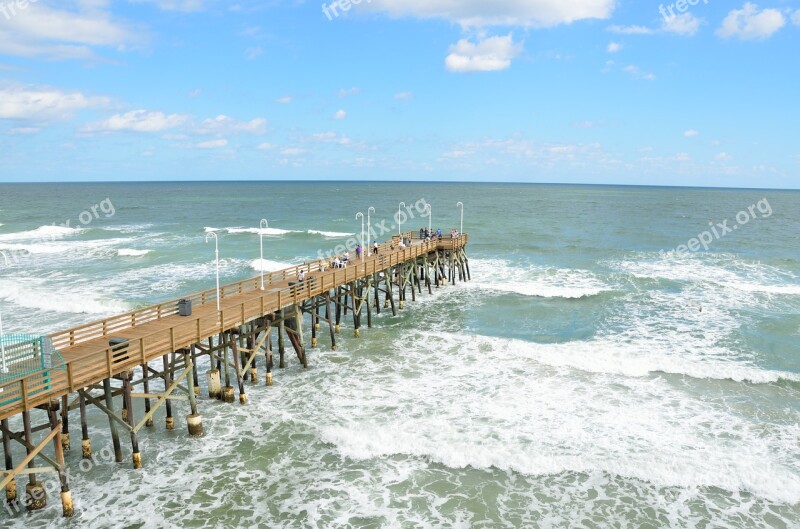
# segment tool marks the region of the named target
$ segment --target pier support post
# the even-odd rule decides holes
[[[62,449],[65,451],[70,451],[71,447],[69,429],[69,417],[68,413],[69,409],[68,395],[64,395],[62,398],[61,407],[61,415],[62,431],[61,435]]]
[[[192,373],[193,385],[194,389],[193,392],[195,396],[200,396],[200,391],[199,380],[197,364],[197,349],[195,344],[190,345],[190,355],[192,363]]]
[[[8,420],[3,418],[0,422],[2,426],[2,442],[5,460],[5,469],[9,472],[13,470],[13,461],[11,452],[10,439],[8,433]],[[17,501],[16,479],[12,479],[6,486],[5,491],[6,499],[7,503],[13,503]]]
[[[123,376],[123,401],[125,404],[128,411],[127,415],[125,419],[130,429],[130,435],[132,450],[132,458],[133,468],[137,470],[142,468],[142,458],[139,449],[137,432],[134,429],[135,424],[134,417],[131,393],[131,382],[129,376]]]
[[[231,348],[232,356],[236,364],[236,370],[240,404],[247,404],[247,398],[244,387],[243,372],[244,367],[243,364],[238,357],[241,355],[238,346],[238,342],[235,336],[231,335]],[[232,387],[231,389],[231,395],[232,393]]]
[[[284,340],[285,330],[285,312],[283,308],[281,308],[279,313],[280,317],[279,324],[278,340],[279,358],[279,368],[283,370],[286,366],[285,359],[285,344]]]
[[[69,487],[67,474],[64,460],[63,439],[60,438],[63,433],[63,423],[59,424],[58,419],[57,400],[51,403],[49,411],[49,418],[51,430],[59,429],[61,433],[57,433],[53,440],[56,462],[58,466],[57,470],[60,482],[60,496],[62,504],[62,512],[63,516],[68,518],[73,516],[74,512],[72,497]]]
[[[326,310],[325,314],[328,322],[329,330],[331,341],[331,348],[334,352],[336,349],[336,345],[335,332],[332,320],[333,316],[331,308],[331,298],[329,290],[325,296]]]
[[[187,378],[189,392],[190,414],[186,417],[188,430],[191,437],[201,437],[203,434],[203,430],[201,417],[198,413],[197,407],[194,380],[194,378],[191,373]],[[194,355],[195,357],[194,345],[191,350],[185,350],[184,355],[184,359],[186,366],[186,370],[194,372]]]
[[[339,334],[341,329],[340,327],[342,312],[341,287],[336,287],[335,290],[335,333]]]
[[[141,365],[143,380],[143,390],[145,394],[149,394],[149,377],[150,379],[149,367],[147,363]],[[148,415],[151,409],[151,405],[149,397],[144,397],[144,406],[145,414]],[[150,415],[145,424],[146,427],[152,427],[154,423],[152,417]]]
[[[85,398],[82,393],[79,393],[79,404],[81,421],[82,443],[81,441],[82,455],[82,459],[91,459],[92,453],[91,441],[89,437]]]
[[[26,488],[25,504],[28,511],[34,511],[43,509],[47,504],[46,492],[41,482],[37,482],[36,477],[36,473],[29,473],[29,482]],[[31,453],[33,445],[31,428],[30,415],[30,411],[23,411],[23,424],[26,446],[26,452],[29,457]],[[28,464],[28,469],[35,469],[35,458],[32,458]]]
[[[119,436],[116,424],[112,416],[109,415],[109,424],[112,437],[112,442],[115,455],[115,460],[117,463],[121,463],[123,459],[122,458],[121,448]],[[110,377],[103,380],[103,387],[105,396],[106,406],[109,414],[114,414],[114,408],[111,381]]]
[[[162,358],[164,371],[163,375],[165,392],[172,382],[169,354],[165,354]],[[174,430],[174,420],[171,400],[167,398],[165,402],[166,415],[165,424],[166,430]]]

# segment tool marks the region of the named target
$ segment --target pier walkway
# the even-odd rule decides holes
[[[380,246],[377,254],[351,260],[345,268],[333,268],[327,259],[272,272],[220,287],[218,311],[216,288],[51,334],[49,338],[64,363],[0,383],[0,416],[6,467],[0,481],[9,502],[16,501],[16,476],[28,473],[31,481],[26,488],[25,505],[30,511],[45,506],[35,497],[42,488],[35,476],[48,471],[60,474],[62,502],[65,516],[72,515],[72,503],[66,478],[63,451],[70,448],[68,428],[69,410],[81,409],[83,456],[92,457],[86,422],[86,404],[92,404],[108,416],[118,463],[121,457],[117,428],[131,434],[134,468],[143,467],[136,434],[142,426],[152,427],[154,412],[163,405],[167,408],[167,429],[173,429],[172,401],[190,400],[191,412],[187,419],[191,436],[203,435],[195,398],[199,393],[197,357],[206,353],[212,362],[208,377],[209,396],[231,402],[234,394],[229,370],[235,372],[242,404],[247,402],[243,383],[249,366],[252,383],[257,381],[256,357],[262,353],[266,361],[268,386],[272,379],[272,336],[276,333],[280,355],[280,367],[284,367],[284,335],[289,339],[303,365],[307,367],[303,331],[304,315],[310,315],[312,347],[316,347],[320,321],[327,321],[333,349],[343,313],[352,312],[355,335],[359,335],[362,310],[366,308],[371,327],[371,308],[380,313],[381,301],[396,314],[395,297],[402,309],[408,288],[413,296],[425,286],[430,292],[447,282],[469,279],[469,268],[465,250],[468,240],[467,234],[422,242],[412,233],[405,233],[402,240],[412,239],[413,245],[399,248],[399,236]],[[48,412],[46,423],[32,430],[29,412],[37,409]],[[12,440],[24,446],[26,456],[15,468],[12,463]],[[132,418],[136,409],[133,398],[144,402],[145,415],[137,425]],[[13,432],[8,421],[21,413],[25,429]],[[191,315],[179,315],[179,303],[183,298],[192,301]],[[163,380],[163,393],[151,393],[147,383],[155,379]],[[43,449],[53,440],[54,457],[44,456]],[[38,430],[48,434],[36,443],[31,435]],[[39,457],[51,466],[36,468],[33,461]],[[121,414],[115,411],[114,399],[121,396]],[[92,390],[102,390],[105,399],[93,396]],[[133,393],[132,388],[141,383],[142,393]],[[306,279],[297,281],[301,269]],[[138,368],[142,376],[133,378]]]

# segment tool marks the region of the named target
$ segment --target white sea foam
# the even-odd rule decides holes
[[[206,233],[224,231],[230,234],[243,234],[247,233],[252,234],[262,234],[266,236],[279,236],[294,233],[300,233],[299,231],[274,228],[268,228],[264,229],[258,228],[245,228],[241,227],[223,228],[206,227],[205,229]]]
[[[153,250],[148,250],[126,249],[118,249],[118,255],[122,257],[138,257],[143,256],[149,254]]]
[[[68,287],[64,285],[57,286],[38,280],[19,278],[13,281],[9,280],[0,281],[0,298],[6,303],[29,309],[65,314],[111,315],[129,310],[129,305],[121,301],[102,297],[98,292],[91,291],[89,285]]]
[[[18,241],[42,239],[62,239],[69,236],[80,234],[83,230],[79,228],[75,228],[53,225],[45,225],[33,230],[14,233],[4,234],[0,235],[0,241]]]
[[[497,259],[484,260],[476,259],[470,261],[474,280],[466,286],[486,290],[519,294],[534,297],[575,299],[595,296],[613,288],[599,279],[596,274],[585,270],[546,268],[533,266],[522,268],[512,266],[508,261]]]
[[[422,332],[398,339],[396,347],[405,354],[382,357],[381,361],[392,363],[378,374],[363,379],[348,373],[341,389],[327,386],[315,390],[332,393],[330,407],[343,409],[333,425],[321,426],[323,438],[334,444],[343,455],[360,461],[403,454],[424,458],[454,468],[497,468],[539,477],[567,472],[602,473],[651,483],[658,487],[718,487],[731,491],[747,491],[772,501],[794,503],[800,501],[800,471],[794,462],[798,424],[769,424],[742,415],[723,400],[709,401],[692,396],[660,378],[620,376],[592,366],[592,359],[614,353],[585,347],[577,355],[583,358],[578,372],[571,367],[573,351],[566,347],[535,346],[504,339]],[[416,362],[424,363],[424,369],[411,367]]]
[[[320,235],[327,238],[340,238],[349,237],[353,235],[352,233],[335,232],[331,231],[311,230],[307,230],[308,234],[316,235]]]
[[[263,270],[266,272],[278,271],[284,269],[292,267],[293,265],[289,263],[276,261],[265,259],[256,259],[251,262],[250,266],[253,270],[260,271],[262,270],[262,263],[263,265]]]

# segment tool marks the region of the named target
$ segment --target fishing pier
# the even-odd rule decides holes
[[[382,309],[396,315],[410,298],[470,279],[466,234],[425,241],[410,232],[381,245],[376,253],[352,261],[344,268],[334,268],[329,260],[315,261],[216,288],[52,334],[20,341],[4,352],[13,360],[0,376],[0,426],[5,463],[0,480],[8,504],[36,510],[46,507],[47,495],[41,474],[57,475],[63,515],[70,518],[74,511],[64,453],[71,450],[70,419],[79,417],[82,459],[91,459],[93,450],[87,416],[89,412],[106,415],[116,463],[123,463],[123,437],[130,442],[130,463],[135,470],[147,466],[139,449],[138,437],[143,428],[153,428],[157,415],[167,430],[175,429],[175,415],[185,416],[189,437],[203,437],[203,427],[198,405],[202,400],[198,361],[207,355],[209,370],[204,375],[208,399],[232,403],[247,404],[247,385],[259,384],[259,365],[265,370],[264,384],[273,385],[273,350],[277,349],[277,368],[285,368],[287,351],[293,351],[303,367],[308,368],[306,344],[315,349],[323,333],[334,351],[344,322],[352,320],[352,335],[359,338],[365,316],[367,329]],[[42,355],[49,349],[48,363],[15,370],[22,360]],[[27,478],[23,495],[18,497],[18,482]],[[14,462],[14,454],[25,456]]]

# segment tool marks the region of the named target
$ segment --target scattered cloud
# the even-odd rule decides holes
[[[720,38],[737,38],[741,40],[756,40],[768,38],[784,26],[786,22],[782,13],[776,9],[766,9],[760,10],[756,4],[747,1],[742,8],[730,11],[723,21],[721,26],[716,33]]]
[[[149,133],[156,132],[160,132],[178,127],[184,124],[189,120],[188,116],[176,114],[167,115],[161,112],[157,112],[144,110],[136,110],[121,114],[116,114],[104,120],[88,124],[81,130],[84,132],[117,132],[124,131]]]
[[[406,101],[410,100],[414,98],[414,94],[410,92],[399,92],[394,95],[394,99],[397,100],[402,101]]]
[[[254,60],[265,53],[261,47],[248,47],[245,51],[244,55],[247,60]]]
[[[613,25],[607,28],[610,32],[623,35],[649,35],[655,33],[655,30],[644,26],[639,25],[623,26]]]
[[[612,14],[617,1],[613,0],[502,0],[490,2],[483,0],[373,0],[359,4],[359,9],[382,12],[394,17],[438,18],[457,23],[464,27],[507,26],[536,27],[549,27],[589,19],[608,19]]]
[[[361,89],[356,87],[352,87],[354,88],[346,89],[340,89],[338,92],[338,97],[343,98],[349,97],[351,96],[358,95],[361,91]]]
[[[286,95],[288,96],[283,96],[276,99],[275,102],[282,104],[289,104],[294,100],[293,96]]]
[[[221,138],[219,139],[210,140],[197,143],[195,146],[200,149],[214,149],[226,147],[228,144],[228,140]]]
[[[344,110],[339,109],[333,116],[333,120],[343,120],[346,118],[347,114],[345,110]]]
[[[23,120],[41,123],[68,119],[80,110],[92,108],[102,108],[110,105],[110,98],[89,96],[79,92],[65,92],[54,88],[44,87],[29,87],[16,85],[0,86],[0,120]]]
[[[683,14],[670,17],[663,22],[662,31],[679,35],[687,36],[691,36],[697,33],[703,21],[690,13],[685,13]]]
[[[733,159],[731,155],[726,152],[720,152],[715,156],[715,160],[722,161],[729,161]]]
[[[512,61],[522,50],[521,45],[515,44],[511,34],[504,36],[489,37],[474,44],[466,39],[462,39],[456,44],[450,47],[450,53],[445,60],[445,67],[452,72],[483,72],[504,70],[510,67]]]
[[[277,148],[277,146],[271,143],[265,142],[266,143],[262,143],[256,148],[259,150],[273,150]]]
[[[686,138],[696,137],[700,134],[697,130],[691,129],[690,130],[686,130],[683,134]]]
[[[42,2],[27,1],[25,8],[18,11],[17,15],[3,20],[3,27],[0,33],[0,54],[27,57],[38,57],[57,60],[76,59],[90,59],[95,57],[93,49],[97,47],[104,47],[122,51],[131,46],[140,44],[145,37],[142,31],[135,31],[127,25],[114,19],[109,11],[105,1],[99,0],[85,0],[80,2],[69,2],[66,7],[55,8]],[[14,6],[19,6],[22,2],[16,2]]]
[[[308,136],[308,141],[323,143],[334,144],[343,146],[347,146],[353,143],[349,137],[337,135],[336,133],[332,132],[326,132],[324,133],[320,133],[312,134],[309,138]]]
[[[631,75],[635,79],[641,79],[649,81],[654,81],[657,77],[652,73],[642,72],[637,66],[633,65],[629,65],[622,68],[623,71]]]
[[[292,147],[290,148],[285,148],[281,149],[280,153],[285,156],[298,156],[303,154],[306,152],[305,149],[300,148],[296,147]]]
[[[133,3],[143,3],[152,4],[158,7],[159,9],[167,11],[192,12],[200,11],[204,9],[204,0],[132,0]]]
[[[267,121],[262,118],[256,118],[249,121],[240,121],[225,115],[220,115],[214,118],[209,118],[202,121],[194,131],[200,134],[228,134],[237,133],[262,134],[266,133]]]
[[[187,95],[191,98],[195,98],[199,97],[202,93],[202,90],[199,88],[192,90]]]
[[[683,13],[685,14],[670,16],[663,19],[660,27],[650,27],[639,25],[622,26],[618,25],[611,25],[606,29],[610,32],[621,35],[653,35],[666,33],[670,33],[685,36],[690,36],[695,35],[704,21],[690,13]]]
[[[10,135],[29,135],[38,133],[41,129],[38,127],[15,127],[8,130],[7,133]]]
[[[610,53],[617,53],[623,49],[623,45],[615,42],[610,42],[607,47],[607,52]]]
[[[800,9],[799,9],[792,14],[791,19],[792,23],[796,26],[800,26]]]

